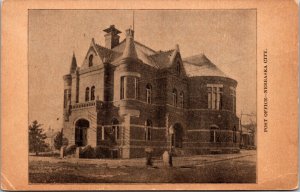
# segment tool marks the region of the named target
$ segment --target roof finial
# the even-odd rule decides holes
[[[135,48],[134,39],[134,31],[131,29],[127,29],[126,32],[126,42],[122,57],[125,58],[137,58],[137,53]]]
[[[133,11],[133,32],[134,30],[134,9]]]
[[[175,50],[179,52],[180,51],[179,46],[178,44],[175,44]]]

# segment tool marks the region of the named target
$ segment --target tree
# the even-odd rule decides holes
[[[45,133],[43,133],[44,131],[41,124],[39,124],[35,119],[35,122],[34,120],[30,126],[29,124],[29,151],[31,152],[35,152],[37,156],[39,152],[41,152],[45,151],[48,147],[48,146],[45,142],[45,140],[47,137]]]
[[[63,130],[59,132],[58,132],[54,139],[54,145],[55,149],[59,149],[58,150],[63,146],[66,145],[68,145],[68,141],[67,138],[63,137]]]

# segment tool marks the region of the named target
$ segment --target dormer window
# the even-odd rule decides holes
[[[90,55],[89,58],[89,67],[93,66],[93,55]]]

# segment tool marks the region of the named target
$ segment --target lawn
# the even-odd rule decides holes
[[[231,160],[189,166],[179,166],[171,168],[158,167],[154,168],[125,166],[120,165],[118,166],[109,166],[101,164],[87,164],[83,162],[77,163],[64,161],[64,162],[30,161],[29,165],[29,182],[32,183],[255,183],[256,179],[256,169],[255,156],[251,157],[247,157]]]

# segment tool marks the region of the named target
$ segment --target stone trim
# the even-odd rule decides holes
[[[125,147],[120,147],[124,149],[124,148],[131,149],[136,148],[140,148],[144,149],[145,147],[158,148],[164,148],[169,149],[169,147],[165,146],[149,146],[145,145],[141,146],[133,145],[128,146],[130,147],[123,146]]]
[[[122,128],[126,127],[122,124],[117,124],[115,125],[105,125],[101,126],[103,125],[98,125],[98,127],[104,127],[109,128],[113,126],[118,126],[119,128],[123,127]],[[147,127],[145,125],[131,124],[130,123],[130,127],[145,128]],[[163,130],[167,128],[165,127],[159,127],[151,126],[153,127],[149,127],[147,128],[154,129],[159,129]]]
[[[154,142],[161,142],[166,143],[166,141],[164,140],[150,140],[136,139],[132,139],[129,141],[141,142],[145,142],[149,143]]]
[[[145,128],[148,126],[135,124],[130,124],[130,126],[140,128]],[[154,129],[160,129],[163,130],[167,128],[165,127],[160,127],[150,126],[147,128]]]
[[[223,84],[207,84],[207,87],[214,87],[223,88]]]
[[[187,130],[187,132],[209,132],[212,130],[210,129],[189,129],[191,130]],[[214,129],[214,131],[221,132],[227,132],[231,133],[234,131],[230,130],[220,130]],[[237,130],[236,132],[238,132]]]
[[[119,72],[118,77],[126,76],[130,76],[139,77],[140,79],[141,75],[142,74],[135,72]]]
[[[80,69],[79,70],[78,74],[80,75],[90,72],[99,70],[105,67],[102,66],[104,65],[96,65],[88,68]]]
[[[187,141],[185,142],[181,142],[184,143],[188,144],[191,143],[204,144],[213,143],[211,144],[222,143],[226,143],[231,144],[234,142],[201,142],[193,141],[195,142]],[[185,148],[184,146],[183,148]],[[219,146],[218,145],[218,147],[219,147]]]

